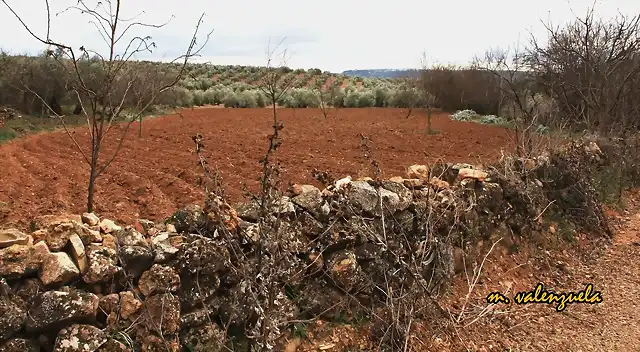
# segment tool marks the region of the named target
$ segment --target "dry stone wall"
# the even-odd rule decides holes
[[[420,293],[415,299],[428,306],[428,294],[444,290],[457,271],[463,270],[462,261],[467,247],[481,240],[493,241],[497,236],[542,236],[541,213],[562,210],[549,207],[550,203],[570,204],[576,216],[593,216],[589,229],[610,235],[597,201],[585,196],[577,200],[557,190],[558,182],[572,182],[576,192],[591,193],[581,168],[604,157],[596,145],[574,145],[534,159],[510,159],[483,170],[468,164],[410,165],[405,176],[383,180],[342,178],[322,189],[309,185],[294,185],[287,196],[281,197],[264,214],[258,202],[249,202],[234,208],[213,194],[202,207],[196,205],[179,210],[163,224],[140,219],[135,225],[123,226],[93,214],[42,220],[36,230],[28,233],[17,229],[0,229],[0,351],[194,351],[215,351],[230,334],[249,336],[265,330],[278,336],[292,320],[320,316],[330,319],[347,310],[353,314],[383,306],[391,292],[403,289]],[[267,320],[263,304],[269,297],[277,308]],[[439,314],[436,306],[422,314]]]

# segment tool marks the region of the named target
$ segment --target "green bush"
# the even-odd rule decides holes
[[[374,92],[370,90],[363,90],[359,92],[358,103],[358,108],[374,107],[376,104],[376,97],[375,92]]]
[[[6,127],[2,127],[1,129],[0,127],[0,143],[3,143],[8,141],[17,137],[17,133],[12,129]]]

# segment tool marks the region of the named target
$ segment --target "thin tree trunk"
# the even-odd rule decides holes
[[[95,189],[95,181],[97,177],[98,161],[98,154],[100,147],[97,140],[94,144],[91,157],[90,171],[88,188],[87,207],[87,212],[93,212],[93,205]]]

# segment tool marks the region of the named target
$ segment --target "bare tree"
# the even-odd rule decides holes
[[[149,36],[133,36],[128,41],[124,35],[137,28],[161,28],[168,24],[151,24],[140,22],[135,18],[129,19],[122,18],[121,0],[96,1],[94,6],[89,1],[79,0],[77,5],[69,7],[64,11],[76,11],[89,18],[89,22],[94,25],[106,45],[106,56],[104,50],[93,49],[83,46],[77,51],[68,45],[50,38],[50,19],[51,9],[46,0],[47,20],[47,30],[44,36],[35,33],[23,20],[6,1],[2,1],[34,39],[55,49],[47,52],[48,56],[53,58],[63,69],[67,85],[75,94],[82,107],[82,113],[86,116],[90,139],[90,149],[86,151],[66,126],[62,115],[41,97],[32,91],[60,121],[68,135],[90,168],[88,187],[87,212],[93,212],[95,181],[115,159],[122,147],[130,127],[154,102],[156,98],[176,85],[184,75],[186,65],[207,43],[210,32],[201,46],[197,47],[197,37],[204,13],[199,18],[193,35],[185,53],[173,60],[172,64],[179,62],[176,73],[160,84],[149,79],[137,71],[133,61],[136,54],[152,51],[156,46]],[[103,159],[101,149],[107,142],[107,137],[116,125],[119,135],[114,136],[115,147]],[[117,123],[124,122],[123,126]]]
[[[322,113],[325,119],[328,118],[330,108],[333,107],[337,113],[338,107],[334,105],[334,101],[339,91],[339,89],[335,87],[321,87],[323,86],[312,89],[319,102],[319,105]]]
[[[476,59],[474,63],[475,69],[488,71],[493,75],[501,91],[501,103],[506,103],[509,108],[502,111],[505,116],[513,125],[515,129],[515,141],[516,153],[521,156],[526,156],[532,154],[534,147],[534,134],[539,123],[539,107],[543,102],[543,97],[535,92],[535,78],[525,71],[526,67],[521,52],[516,49],[512,51],[499,49],[493,49],[486,52],[484,59]]]
[[[541,88],[559,104],[560,111],[568,118],[571,124],[596,129],[601,133],[613,133],[629,130],[637,131],[640,127],[640,120],[636,118],[640,112],[640,105],[636,103],[640,98],[640,14],[633,16],[620,15],[610,20],[595,19],[595,9],[591,6],[582,18],[577,17],[572,23],[563,27],[555,26],[551,23],[545,23],[548,35],[548,42],[543,45],[532,34],[529,47],[523,58],[535,74]]]
[[[427,134],[434,134],[435,132],[432,127],[432,113],[439,96],[440,88],[436,86],[438,82],[437,77],[437,72],[446,69],[442,66],[436,66],[438,65],[431,66],[427,63],[426,54],[423,53],[422,64],[419,81],[419,86],[422,93],[422,101],[427,117]]]

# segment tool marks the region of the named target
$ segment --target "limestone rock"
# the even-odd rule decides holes
[[[192,347],[192,351],[202,352],[209,351],[213,352],[224,351],[224,345],[226,341],[226,334],[215,324],[208,323],[204,325],[196,328],[189,329],[182,335],[181,342],[184,344]]]
[[[114,223],[112,220],[108,219],[103,219],[99,224],[101,232],[105,233],[106,234],[111,234],[115,232],[120,231],[122,228]]]
[[[338,287],[348,292],[353,293],[362,289],[365,283],[365,279],[363,276],[362,270],[357,261],[356,256],[353,252],[347,251],[343,251],[332,254],[327,263],[330,276]]]
[[[99,217],[93,213],[86,213],[86,212],[81,215],[81,219],[84,224],[86,224],[90,226],[94,226],[99,225],[100,221]]]
[[[67,253],[61,252],[55,252],[47,255],[44,260],[39,275],[40,279],[46,286],[55,285],[64,285],[74,280],[79,277],[80,272]]]
[[[61,251],[67,244],[71,235],[76,234],[81,238],[84,244],[96,243],[102,241],[102,239],[99,232],[92,230],[85,224],[80,223],[74,220],[62,220],[51,223],[48,227],[36,231],[32,234],[35,242],[44,241],[52,251]]]
[[[124,344],[123,343],[111,338],[109,338],[106,343],[101,346],[97,351],[98,352],[133,352],[133,348],[128,347]]]
[[[292,202],[297,205],[309,212],[317,218],[321,219],[325,217],[329,214],[330,209],[328,207],[324,207],[326,204],[322,195],[322,192],[317,188],[313,186],[309,186],[303,193],[292,198]]]
[[[81,239],[77,234],[73,234],[69,239],[71,254],[81,273],[84,273],[88,267],[88,263],[87,259],[84,245]]]
[[[424,165],[412,165],[407,168],[407,178],[409,179],[413,179],[428,180],[430,171],[428,166]]]
[[[107,315],[111,313],[116,311],[119,305],[120,299],[120,295],[116,293],[113,293],[100,297],[99,302],[99,309]]]
[[[5,295],[0,295],[0,341],[11,338],[16,333],[20,331],[26,319],[27,312],[21,299],[17,297],[11,298]]]
[[[116,251],[107,247],[95,244],[90,244],[86,250],[86,254],[88,261],[88,267],[86,271],[83,275],[83,280],[87,283],[102,283],[110,281],[114,276],[122,270],[117,264],[118,261]]]
[[[171,267],[155,264],[147,271],[143,273],[138,283],[138,287],[143,295],[148,296],[161,293],[170,293],[177,292],[180,286],[180,277],[176,271]]]
[[[175,212],[172,217],[172,222],[175,228],[178,233],[186,233],[184,232],[192,233],[202,229],[206,226],[207,218],[206,214],[200,206],[196,205],[190,205]]]
[[[60,331],[57,336],[54,347],[54,351],[59,352],[96,352],[101,346],[108,341],[107,334],[98,328],[90,325],[75,324],[65,328]]]
[[[364,181],[354,181],[349,184],[349,189],[348,193],[349,201],[356,209],[362,211],[366,213],[373,213],[378,206],[378,194],[374,188],[368,183]]]
[[[448,182],[440,179],[440,178],[433,176],[429,182],[429,185],[435,189],[437,191],[445,190],[446,189],[450,189],[450,186]]]
[[[408,188],[411,189],[418,189],[422,187],[423,187],[423,181],[420,179],[404,179],[403,181],[403,185]]]
[[[99,298],[94,294],[71,288],[64,291],[49,291],[38,294],[34,299],[28,313],[26,323],[26,328],[27,332],[32,332],[41,331],[60,326],[64,326],[75,323],[91,322],[95,320],[99,303]]]
[[[148,331],[154,332],[161,335],[171,335],[177,333],[179,330],[181,321],[180,318],[180,301],[176,296],[168,293],[163,294],[159,294],[146,298],[144,304],[144,313],[145,317],[144,324]]]
[[[132,226],[128,226],[123,229],[115,232],[114,233],[115,238],[116,236],[118,247],[136,246],[147,247],[148,245],[146,238]]]
[[[460,179],[464,179],[469,178],[478,180],[482,181],[488,177],[488,173],[485,172],[480,170],[476,170],[468,168],[463,168],[459,170],[458,174],[458,178]]]
[[[120,247],[118,253],[118,257],[128,276],[135,278],[139,278],[143,272],[149,269],[154,263],[154,259],[155,255],[151,249],[145,246],[128,246],[124,247]]]
[[[167,352],[180,352],[180,345],[178,339],[174,337],[173,338],[167,337],[163,339],[157,336],[151,335],[146,335],[142,344],[142,352],[160,352],[158,351]]]
[[[14,245],[0,250],[0,276],[9,279],[19,278],[36,272],[39,270],[42,263],[49,251],[45,243],[44,242],[40,242],[33,245]]]
[[[29,278],[20,280],[17,284],[13,286],[13,292],[25,302],[30,305],[31,302],[37,294],[46,290],[45,286],[40,279],[36,278]]]
[[[172,245],[169,233],[167,232],[163,232],[152,238],[152,249],[154,253],[154,258],[156,263],[164,263],[173,259],[174,259],[179,249]]]
[[[352,182],[352,180],[351,176],[347,176],[343,178],[336,181],[335,180],[334,186],[336,190],[340,190],[341,189],[348,184]]]
[[[4,344],[0,344],[0,351],[5,352],[40,352],[40,348],[36,342],[25,339],[17,338],[6,341]]]
[[[391,196],[394,203],[389,203],[385,204],[385,199],[384,194],[381,189],[379,189],[380,195],[384,197],[382,197],[383,205],[386,205],[391,211],[391,213],[407,209],[411,203],[413,199],[412,192],[406,187],[403,184],[394,182],[386,181],[382,181],[382,189],[392,192],[397,195],[397,200],[395,196]]]
[[[102,246],[108,248],[112,249],[114,252],[117,251],[118,245],[117,247],[117,242],[116,238],[112,235],[111,234],[107,234],[102,236],[103,237]]]
[[[144,304],[137,298],[134,292],[130,291],[119,292],[119,310],[120,316],[124,319],[128,319],[138,313]]]
[[[0,248],[4,248],[9,247],[13,245],[27,245],[30,241],[34,241],[32,237],[16,229],[7,229],[5,230],[0,230]]]

